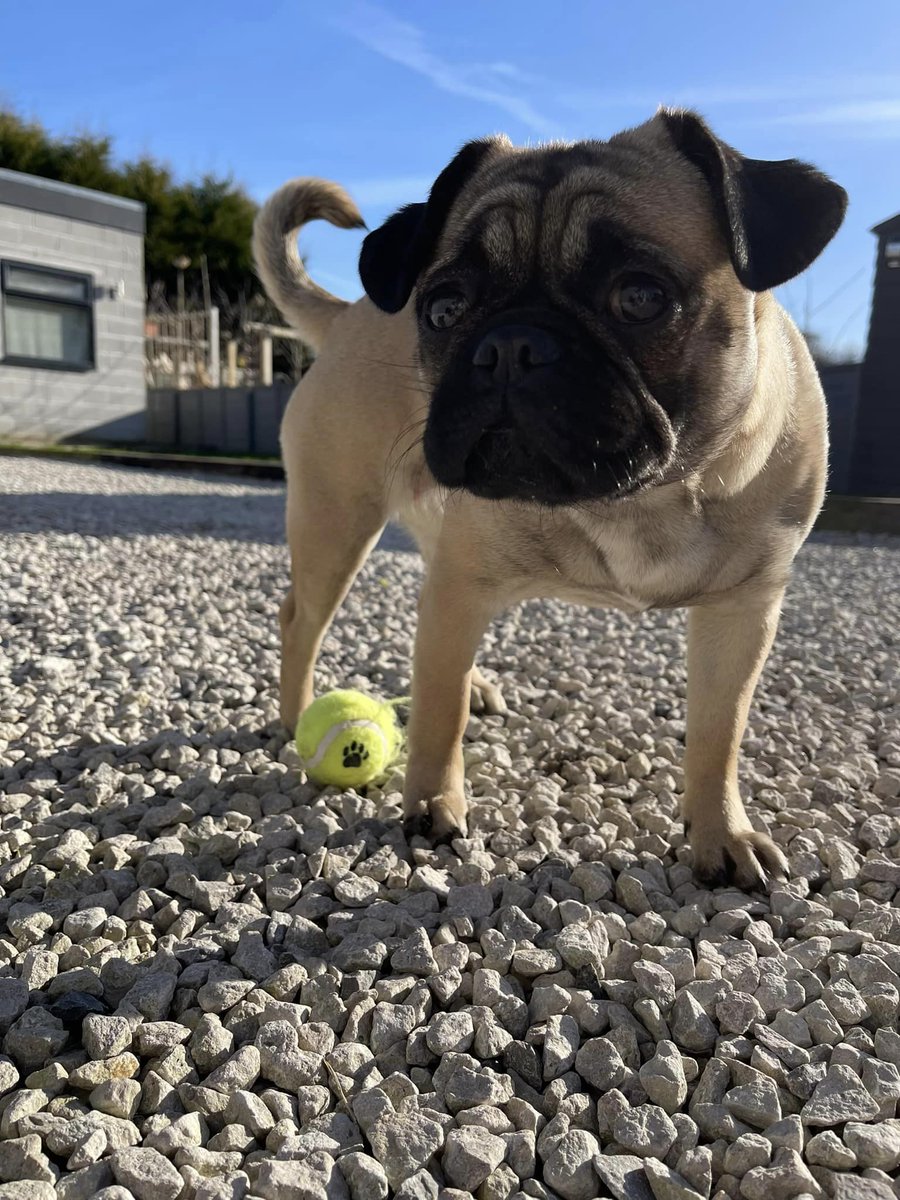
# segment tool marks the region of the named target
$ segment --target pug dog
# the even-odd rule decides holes
[[[435,839],[467,831],[462,740],[470,709],[502,712],[502,696],[473,663],[487,623],[510,605],[539,596],[628,611],[680,607],[688,609],[687,720],[682,814],[699,880],[761,888],[788,869],[783,853],[748,818],[738,788],[738,756],[753,691],[773,640],[790,568],[824,499],[827,454],[826,410],[817,374],[803,338],[771,292],[814,261],[841,225],[848,197],[842,188],[805,162],[748,159],[717,137],[694,112],[662,109],[650,121],[608,139],[518,148],[502,135],[468,143],[438,176],[425,203],[408,204],[365,238],[359,262],[366,297],[349,305],[311,282],[297,254],[296,230],[316,217],[346,229],[364,226],[356,206],[337,184],[296,179],[275,193],[256,218],[254,260],[271,298],[318,354],[290,401],[281,427],[292,582],[282,606],[281,714],[289,729],[312,699],[314,665],[324,633],[388,518],[399,518],[416,538],[427,568],[418,609],[404,802],[409,826]]]

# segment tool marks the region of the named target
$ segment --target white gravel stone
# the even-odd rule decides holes
[[[325,1197],[329,1200],[348,1200],[350,1193],[347,1185],[334,1159],[323,1151],[314,1151],[300,1161],[287,1161],[265,1160],[260,1163],[253,1192],[266,1200],[300,1200],[304,1197]]]
[[[261,1058],[259,1049],[251,1044],[243,1047],[209,1074],[204,1081],[204,1086],[224,1093],[230,1096],[234,1091],[247,1090],[255,1083],[260,1073]]]
[[[772,1154],[772,1147],[768,1140],[760,1134],[749,1133],[742,1135],[727,1147],[724,1154],[723,1165],[726,1173],[741,1178],[754,1168],[768,1165]]]
[[[877,1103],[863,1086],[859,1077],[847,1066],[838,1065],[829,1068],[825,1077],[816,1087],[811,1098],[804,1106],[800,1114],[804,1125],[834,1127],[846,1121],[867,1121],[877,1116],[879,1107]]]
[[[0,1184],[0,1200],[56,1200],[56,1191],[53,1185],[49,1183],[29,1180],[12,1183]],[[120,1200],[131,1200],[127,1195]]]
[[[467,1192],[474,1192],[505,1158],[506,1145],[503,1139],[478,1126],[467,1126],[462,1128],[451,1130],[447,1137],[442,1159],[444,1173],[451,1184]]]
[[[709,1196],[712,1185],[713,1162],[712,1153],[709,1147],[701,1147],[695,1146],[680,1153],[676,1163],[676,1168],[680,1175],[703,1196]]]
[[[825,1130],[809,1138],[805,1150],[807,1161],[811,1164],[826,1167],[833,1170],[845,1170],[854,1168],[857,1164],[856,1154],[831,1130]]]
[[[0,1032],[5,1032],[22,1015],[28,1004],[28,987],[21,979],[11,978],[2,978],[0,982]]]
[[[136,1114],[141,1095],[141,1084],[135,1079],[113,1079],[101,1083],[90,1092],[88,1099],[93,1109],[130,1121]]]
[[[112,1169],[117,1182],[133,1193],[137,1200],[177,1200],[183,1188],[183,1180],[173,1164],[157,1151],[149,1148],[134,1148],[120,1151],[113,1155],[111,1162]]]
[[[761,1021],[765,1015],[757,997],[736,991],[728,994],[717,1002],[715,1011],[721,1031],[729,1033],[743,1034],[755,1023]]]
[[[598,1154],[600,1147],[596,1137],[589,1132],[581,1129],[572,1129],[562,1135],[544,1161],[544,1177],[548,1185],[567,1200],[592,1200],[597,1195],[598,1181],[592,1162]]]
[[[57,1200],[91,1200],[114,1181],[110,1166],[105,1162],[97,1162],[79,1169],[70,1169],[58,1182],[56,1186]]]
[[[670,1114],[677,1112],[685,1102],[688,1090],[682,1055],[673,1042],[664,1039],[657,1043],[653,1057],[647,1060],[640,1069],[640,1081],[649,1099]]]
[[[425,1166],[444,1144],[444,1131],[439,1123],[424,1116],[386,1114],[376,1122],[367,1133],[375,1157],[384,1167],[391,1187],[396,1187]]]
[[[385,1200],[389,1192],[388,1180],[382,1165],[370,1156],[361,1152],[355,1151],[342,1156],[337,1162],[349,1188],[352,1200]]]
[[[734,1088],[726,1092],[722,1102],[734,1117],[759,1129],[763,1129],[781,1119],[782,1112],[777,1086],[772,1079],[762,1077],[752,1082]]]
[[[669,1117],[661,1107],[647,1104],[624,1110],[615,1118],[612,1127],[613,1138],[626,1150],[641,1157],[665,1158],[677,1139],[678,1131]]]
[[[103,1059],[113,1057],[128,1049],[131,1044],[133,1036],[133,1024],[125,1017],[90,1014],[82,1021],[81,1032],[83,1044],[91,1059]]]
[[[456,1012],[452,1013],[438,1013],[431,1020],[426,1035],[426,1044],[433,1053],[440,1055],[448,1051],[464,1052],[471,1048],[474,1038],[474,1024],[471,1014],[467,1012]]]
[[[574,1064],[580,1043],[580,1031],[577,1023],[573,1017],[566,1015],[553,1015],[547,1022],[543,1048],[543,1079],[547,1081],[558,1078],[570,1069]]]
[[[0,1057],[0,1095],[5,1094],[13,1089],[19,1081],[19,1073],[11,1059],[4,1055]]]
[[[587,967],[602,968],[603,961],[609,949],[609,939],[604,927],[598,921],[593,921],[588,925],[572,924],[561,930],[555,941],[555,947],[566,966],[576,970]]]
[[[35,1134],[19,1138],[12,1138],[0,1143],[0,1181],[9,1182],[32,1180],[54,1183],[56,1177],[50,1166],[47,1156],[42,1152],[41,1139]]]
[[[438,968],[427,932],[419,927],[392,953],[391,964],[394,970],[400,973],[410,973],[427,976],[437,973]]]
[[[822,1188],[794,1150],[782,1149],[777,1152],[772,1166],[754,1168],[745,1175],[740,1186],[741,1193],[748,1200],[791,1200],[804,1193],[819,1198],[823,1195]]]
[[[593,1087],[601,1091],[606,1091],[617,1086],[625,1079],[627,1068],[616,1046],[607,1037],[590,1039],[582,1044],[576,1055],[575,1068],[580,1076]]]
[[[718,1034],[718,1030],[697,999],[689,992],[682,990],[677,996],[671,1012],[670,1019],[673,1041],[693,1053],[707,1053],[714,1047]]]
[[[643,1160],[632,1155],[624,1154],[610,1155],[601,1153],[595,1156],[593,1165],[602,1182],[617,1200],[652,1200],[654,1194],[649,1186],[643,1167]]]
[[[162,1154],[173,1157],[177,1151],[192,1146],[201,1146],[208,1139],[208,1130],[205,1120],[197,1113],[188,1113],[173,1119],[165,1119],[158,1130],[145,1132],[143,1144],[157,1150]]]
[[[702,1194],[691,1187],[686,1179],[668,1166],[656,1159],[650,1158],[645,1161],[644,1168],[646,1176],[656,1200],[702,1200]]]
[[[775,1122],[764,1129],[763,1134],[768,1142],[774,1147],[779,1147],[783,1146],[801,1153],[804,1146],[805,1136],[802,1123],[798,1115],[794,1114]]]
[[[855,1154],[858,1165],[862,1168],[877,1168],[890,1173],[900,1167],[900,1120],[889,1119],[876,1124],[868,1124],[849,1122],[845,1125],[842,1136],[843,1143]]]

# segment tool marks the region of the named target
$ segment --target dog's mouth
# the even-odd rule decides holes
[[[477,438],[465,458],[461,478],[441,478],[441,464],[435,463],[432,468],[440,482],[462,488],[481,498],[525,500],[543,504],[558,505],[591,499],[615,500],[627,497],[651,485],[658,473],[650,462],[640,470],[633,458],[621,455],[599,456],[591,460],[588,474],[583,476],[574,462],[559,463],[547,450],[537,447],[512,422],[504,421],[486,428]]]
[[[535,452],[511,423],[499,423],[486,429],[475,442],[465,460],[463,473],[462,486],[476,496],[493,499],[517,498],[547,501],[551,495],[559,502],[574,497],[575,492],[570,480],[550,459]]]

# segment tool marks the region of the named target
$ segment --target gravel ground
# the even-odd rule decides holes
[[[763,679],[744,746],[743,776],[753,817],[786,849],[793,879],[767,896],[695,887],[676,809],[684,728],[683,613],[638,618],[532,603],[496,622],[484,644],[483,665],[502,674],[510,715],[469,722],[466,753],[473,798],[471,837],[434,850],[400,832],[400,773],[363,797],[307,786],[276,720],[277,606],[286,576],[279,487],[0,458],[4,656],[0,658],[0,1196],[26,1200],[316,1200],[498,1200],[836,1197],[840,1200],[895,1200],[900,1159],[900,736],[897,725],[900,545],[881,539],[818,540],[801,554],[776,650]],[[411,554],[382,549],[373,556],[326,645],[321,682],[405,693],[419,561]]]

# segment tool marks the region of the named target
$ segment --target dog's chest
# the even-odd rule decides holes
[[[722,539],[701,517],[687,514],[664,514],[655,521],[636,521],[608,522],[586,528],[580,521],[581,538],[560,538],[556,545],[557,562],[555,594],[563,599],[582,604],[610,606],[633,612],[659,607],[673,607],[686,603],[714,587],[719,573],[722,555]]]

